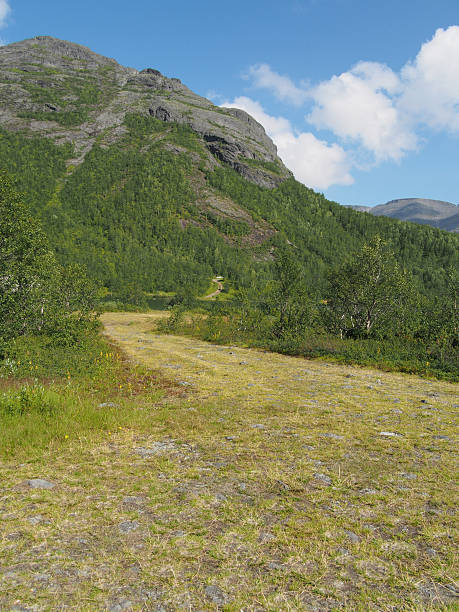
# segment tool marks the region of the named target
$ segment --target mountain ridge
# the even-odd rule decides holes
[[[387,216],[401,220],[420,224],[424,224],[451,232],[459,232],[459,207],[453,203],[439,200],[420,198],[403,198],[392,200],[384,204],[377,205],[372,207],[354,205],[349,207],[360,212],[367,212],[373,215],[380,216]]]
[[[165,77],[157,70],[149,68],[140,71],[120,65],[116,60],[102,56],[81,45],[47,36],[39,36],[0,47],[0,66],[3,76],[0,86],[0,125],[13,130],[28,129],[39,134],[54,138],[57,142],[73,142],[77,154],[72,163],[79,164],[97,141],[103,144],[114,144],[126,133],[123,122],[127,112],[136,112],[154,117],[162,121],[184,124],[202,136],[210,152],[250,181],[271,189],[291,175],[278,156],[276,147],[260,124],[243,110],[221,108],[194,93],[177,79]],[[78,82],[90,77],[92,82],[80,88]],[[253,162],[261,164],[255,168]]]

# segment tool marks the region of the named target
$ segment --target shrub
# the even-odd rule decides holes
[[[22,415],[28,413],[34,413],[44,415],[54,414],[57,410],[59,406],[59,398],[56,394],[48,390],[41,384],[28,384],[23,386],[18,390],[6,392],[0,395],[0,411],[3,415],[14,416]]]

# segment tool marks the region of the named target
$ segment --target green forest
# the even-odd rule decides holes
[[[209,164],[204,141],[188,127],[133,114],[126,116],[122,140],[108,146],[96,143],[81,163],[75,165],[72,145],[57,145],[49,139],[19,132],[0,131],[0,167],[14,180],[14,188],[48,241],[50,252],[62,270],[77,270],[95,285],[99,303],[119,307],[148,307],[149,297],[161,292],[176,293],[181,299],[171,300],[200,308],[208,325],[221,328],[218,335],[198,325],[196,333],[266,346],[276,350],[313,356],[327,356],[450,377],[457,376],[457,271],[459,267],[459,236],[438,229],[360,213],[332,202],[291,178],[271,190],[249,183],[228,166]],[[223,275],[233,297],[223,294],[219,304],[202,304],[194,299],[205,293],[215,274]],[[232,202],[246,217],[239,217],[203,206],[199,184],[213,197]],[[393,305],[374,321],[362,324],[362,312],[372,299]],[[365,289],[372,274],[382,281],[373,287],[375,296],[361,296],[360,304],[349,306],[360,286]],[[264,239],[251,241],[253,227],[265,227]]]
[[[77,167],[66,164],[73,154],[71,145],[56,146],[51,140],[2,130],[0,134],[0,167],[15,177],[17,187],[34,214],[40,219],[61,263],[80,263],[87,267],[89,275],[116,295],[128,285],[149,292],[157,290],[174,291],[186,286],[198,294],[207,287],[212,274],[221,273],[237,287],[251,285],[256,279],[263,283],[273,276],[274,258],[269,254],[288,241],[302,268],[307,284],[316,289],[323,289],[327,270],[377,235],[389,243],[400,265],[414,276],[418,289],[425,295],[437,294],[446,288],[446,269],[458,266],[458,236],[432,228],[359,213],[330,201],[291,178],[272,191],[249,183],[228,167],[206,170],[203,140],[185,126],[166,124],[152,118],[133,115],[126,118],[127,133],[120,143],[107,147],[95,146]],[[266,221],[274,231],[272,236],[256,247],[245,248],[241,239],[248,231],[247,224],[224,216],[208,214],[200,208],[192,183],[195,172],[200,172],[215,193],[230,198],[256,220]],[[177,154],[164,149],[165,142],[181,146],[183,153]],[[196,156],[202,156],[200,169],[196,168]]]

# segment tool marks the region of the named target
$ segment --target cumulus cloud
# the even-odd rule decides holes
[[[226,102],[222,106],[243,109],[261,123],[278,148],[278,154],[285,164],[294,174],[297,179],[311,187],[318,189],[325,189],[334,184],[348,185],[354,182],[350,172],[351,163],[345,151],[337,144],[329,144],[316,138],[311,132],[296,133],[288,119],[269,115],[258,102],[244,96],[236,98],[233,102]]]
[[[328,130],[339,142],[352,149],[354,159],[369,153],[374,164],[387,160],[398,161],[408,153],[418,148],[422,142],[421,134],[424,127],[455,133],[459,132],[459,26],[451,26],[446,29],[438,29],[431,40],[423,44],[414,60],[409,62],[397,73],[384,64],[373,62],[360,62],[349,70],[313,86],[297,85],[287,76],[276,73],[268,64],[259,64],[251,67],[247,73],[254,87],[270,90],[278,99],[305,108],[306,119],[314,128]]]
[[[308,96],[307,92],[302,87],[297,87],[289,77],[281,75],[272,70],[268,64],[258,64],[250,67],[246,78],[250,79],[254,87],[267,89],[273,92],[278,99],[292,103],[299,106],[305,102]]]
[[[361,61],[347,71],[314,85],[309,85],[304,82],[297,84],[288,76],[277,73],[266,62],[251,66],[245,76],[252,88],[268,90],[278,100],[304,110],[305,121],[315,130],[326,130],[327,142],[310,131],[295,129],[286,117],[269,115],[256,100],[243,96],[222,105],[242,108],[258,120],[278,147],[279,155],[299,180],[312,187],[324,189],[336,184],[347,185],[353,182],[352,169],[368,169],[384,161],[399,161],[412,151],[418,149],[429,135],[429,130],[441,130],[452,134],[459,133],[459,26],[454,25],[444,29],[437,29],[432,39],[424,43],[413,60],[407,62],[398,73],[383,63]]]
[[[6,21],[8,17],[11,12],[11,7],[9,3],[9,0],[0,0],[0,28],[2,28],[6,26]]]
[[[433,38],[422,46],[415,60],[405,65],[401,72],[403,83],[403,91],[398,104],[399,108],[412,115],[414,119],[436,129],[459,132],[459,26],[452,26],[446,29],[438,29]]]
[[[352,70],[321,83],[309,92],[315,104],[306,119],[317,128],[324,128],[330,130],[339,138],[346,141],[355,141],[374,154],[376,162],[388,159],[398,160],[408,151],[415,149],[417,145],[417,138],[405,113],[400,111],[394,103],[394,97],[400,90],[402,85],[399,78],[387,67],[381,64],[366,62],[358,63]]]

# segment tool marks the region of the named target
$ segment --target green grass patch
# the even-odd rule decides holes
[[[130,364],[119,350],[96,333],[88,333],[70,346],[63,346],[48,337],[26,337],[18,339],[10,345],[0,366],[0,428],[2,432],[2,444],[0,448],[0,457],[33,456],[76,440],[87,439],[98,439],[129,427],[143,428],[148,427],[149,417],[143,410],[145,403],[150,404],[157,401],[163,394],[164,383],[158,376]]]
[[[56,121],[60,126],[69,127],[80,125],[88,120],[88,114],[86,110],[76,110],[74,111],[64,111],[48,112],[44,111],[30,112],[24,112],[18,113],[18,117],[40,121]]]

